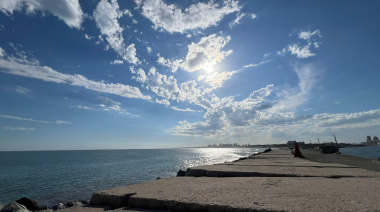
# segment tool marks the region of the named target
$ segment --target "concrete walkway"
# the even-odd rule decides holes
[[[187,177],[176,177],[111,189],[94,193],[90,201],[92,205],[109,205],[118,210],[130,210],[130,208],[142,208],[154,210],[189,211],[380,211],[379,195],[380,185],[380,173],[352,166],[335,163],[321,163],[293,157],[288,150],[278,150],[258,155],[236,162],[190,168],[186,171]]]

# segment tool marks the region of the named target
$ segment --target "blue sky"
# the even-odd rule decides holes
[[[366,136],[380,135],[380,79],[379,40],[380,18],[378,1],[244,1],[226,0],[222,1],[116,0],[70,0],[3,0],[0,4],[0,150],[106,149],[187,147],[223,143],[255,144],[282,143],[292,139],[316,142],[316,137],[323,141],[332,141],[334,133],[340,142],[363,142]]]

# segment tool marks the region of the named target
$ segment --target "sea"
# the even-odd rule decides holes
[[[95,150],[61,151],[24,151],[0,152],[0,203],[4,205],[21,198],[26,197],[37,201],[39,205],[46,205],[50,206],[71,201],[82,200],[89,200],[92,194],[96,191],[154,180],[158,177],[163,178],[175,176],[180,169],[185,170],[189,167],[228,162],[260,152],[264,150],[259,148],[177,148],[175,149],[151,149],[117,150]]]
[[[92,194],[96,191],[154,180],[158,178],[174,177],[180,169],[185,170],[190,167],[228,162],[260,152],[264,150],[260,148],[178,148],[176,149],[156,149],[122,150],[89,150],[67,151],[28,151],[0,152],[0,203],[4,205],[24,197],[39,201],[39,205],[46,205],[50,206],[71,201],[82,200],[89,200]],[[371,158],[380,158],[380,146],[374,147],[344,148],[339,149],[344,154],[348,154]]]

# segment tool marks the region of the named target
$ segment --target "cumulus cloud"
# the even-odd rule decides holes
[[[133,43],[128,46],[125,45],[124,40],[122,35],[123,29],[119,24],[118,19],[122,17],[124,14],[119,8],[119,6],[116,0],[112,0],[109,3],[108,0],[101,0],[98,4],[93,14],[97,27],[99,28],[102,35],[106,37],[106,39],[113,50],[114,49],[122,58],[130,63],[135,64],[140,63],[136,55],[136,49]]]
[[[38,79],[48,82],[60,83],[69,85],[82,87],[87,89],[105,93],[113,94],[118,95],[123,97],[150,100],[151,98],[150,96],[146,96],[142,94],[139,88],[128,85],[117,83],[106,83],[102,81],[99,82],[87,79],[85,76],[77,74],[72,75],[70,74],[64,74],[57,71],[47,66],[43,66],[26,64],[19,63],[15,61],[7,59],[0,58],[0,72],[21,76]]]
[[[205,94],[205,90],[198,88],[197,84],[194,80],[185,82],[179,84],[173,76],[169,76],[159,73],[156,68],[152,67],[147,74],[144,70],[140,68],[137,70],[131,69],[132,73],[136,74],[131,78],[141,83],[143,87],[153,92],[157,95],[167,100],[174,100],[182,102],[187,101],[190,103],[193,103],[202,107],[209,107],[210,104],[208,99],[206,99]]]
[[[151,47],[147,47],[148,54],[149,53],[153,52],[152,51],[152,48]]]
[[[214,88],[222,87],[223,83],[227,80],[231,78],[234,74],[238,73],[240,71],[232,71],[230,72],[214,73],[206,75],[201,75],[198,77],[198,81],[205,80],[203,81],[207,82]]]
[[[187,121],[183,121],[168,131],[171,133],[181,135],[197,135],[214,137],[215,136],[240,136],[267,131],[279,126],[302,122],[313,119],[313,115],[297,115],[297,108],[307,101],[308,95],[318,80],[319,72],[314,66],[307,65],[301,66],[294,66],[294,70],[299,79],[298,86],[290,88],[289,87],[275,88],[272,84],[251,93],[247,98],[237,102],[233,97],[228,97],[220,98],[210,94],[209,105],[204,107],[207,111],[204,115],[204,121],[191,123]]]
[[[25,8],[27,14],[32,14],[37,11],[48,12],[52,14],[65,22],[69,27],[73,28],[81,28],[81,24],[83,21],[84,15],[79,3],[78,0],[55,0],[54,2],[49,0],[12,0],[8,1],[0,1],[0,11],[7,15],[12,15],[15,10],[21,12]]]
[[[35,120],[37,119],[25,118],[20,117],[5,115],[0,115],[0,118],[12,119],[17,120],[24,121],[35,122],[49,124],[71,124],[71,122],[64,121],[58,120],[53,122],[51,121]]]
[[[155,102],[163,105],[169,106],[170,105],[170,101],[169,101],[166,99],[162,99],[160,100],[156,98]]]
[[[205,29],[211,26],[215,26],[224,16],[241,10],[237,1],[231,0],[224,0],[222,4],[220,5],[211,1],[208,3],[201,2],[194,4],[183,10],[175,5],[167,5],[161,0],[134,0],[142,11],[142,15],[149,19],[153,24],[155,29],[162,29],[167,31],[170,33],[176,32],[183,33],[188,30]]]
[[[183,59],[173,60],[175,59],[166,59],[158,54],[158,58],[157,62],[160,64],[171,68],[172,72],[176,72],[180,68],[187,71],[192,72],[202,69],[207,71],[212,72],[213,66],[217,63],[222,61],[226,56],[230,55],[234,51],[230,50],[224,51],[222,50],[225,46],[231,39],[230,35],[226,37],[218,36],[215,34],[211,34],[211,35],[204,37],[197,43],[191,43],[188,47],[188,51],[186,57]]]
[[[308,31],[301,31],[298,35],[300,36],[298,37],[305,40],[309,40],[314,36],[322,37],[322,36],[320,32],[320,30],[316,29],[318,30],[312,31],[314,32]]]
[[[116,64],[123,64],[123,61],[121,60],[113,60],[115,61],[111,61],[110,63],[115,65]]]
[[[310,48],[311,46],[309,42],[308,44],[302,47],[299,46],[299,44],[293,44],[288,47],[288,51],[293,55],[296,55],[297,58],[299,58],[303,59],[311,57],[316,55],[316,54],[311,52]]]
[[[268,86],[259,90],[255,91],[247,98],[241,101],[234,101],[234,97],[227,97],[220,99],[216,97],[213,101],[213,103],[210,108],[208,108],[203,118],[207,119],[203,122],[190,123],[186,121],[182,121],[176,126],[169,130],[171,133],[181,135],[192,135],[213,136],[222,133],[232,127],[237,127],[248,126],[252,124],[260,111],[271,107],[266,102],[265,98],[271,94],[273,90],[273,85],[268,85]]]
[[[291,44],[284,48],[280,51],[277,52],[278,55],[283,55],[288,52],[290,51],[291,55],[295,55],[297,58],[304,59],[311,57],[316,55],[317,54],[311,52],[312,47],[313,48],[319,48],[320,44],[322,43],[312,37],[322,38],[322,36],[319,29],[316,30],[312,32],[310,31],[301,31],[298,35],[298,39],[302,39],[307,41],[307,43],[302,45],[303,44],[297,43]]]

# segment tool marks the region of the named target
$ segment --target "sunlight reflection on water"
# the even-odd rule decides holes
[[[0,203],[5,204],[18,199],[24,196],[36,200],[41,204],[52,205],[57,203],[90,198],[93,192],[110,188],[139,183],[154,180],[158,177],[164,178],[176,176],[179,169],[185,170],[190,167],[228,162],[263,151],[265,149],[245,148],[180,148],[178,149],[157,149],[135,150],[105,150],[83,151],[45,151],[23,152],[0,152],[0,170],[6,170],[6,172],[0,172]]]

